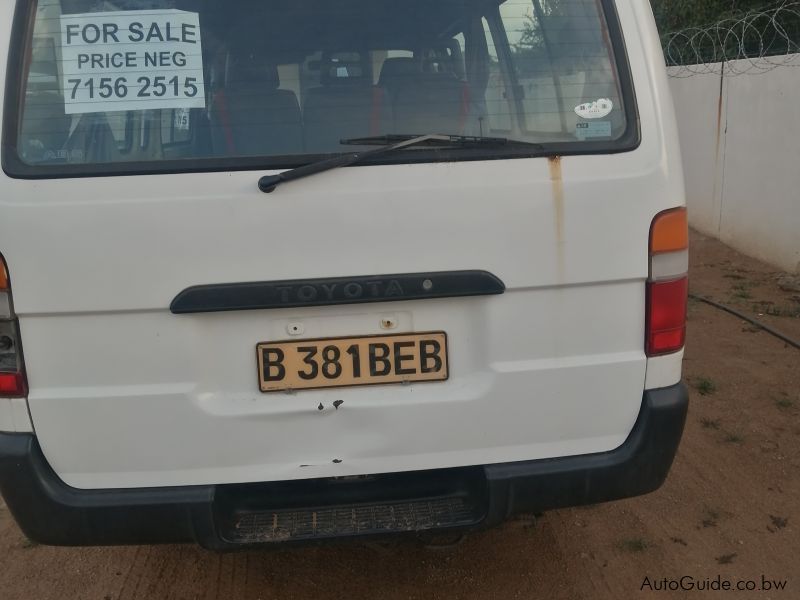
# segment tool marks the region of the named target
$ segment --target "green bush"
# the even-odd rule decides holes
[[[762,0],[651,0],[653,9],[660,32],[664,34],[691,27],[703,26],[750,11],[767,10],[781,5],[773,0],[768,1]]]

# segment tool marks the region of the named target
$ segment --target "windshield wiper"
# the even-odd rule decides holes
[[[444,147],[453,146],[464,147],[473,146],[531,146],[542,150],[542,145],[538,143],[511,139],[503,137],[474,136],[442,134],[431,134],[424,136],[420,136],[408,134],[388,134],[379,136],[345,139],[339,142],[344,145],[375,145],[392,144],[420,138],[420,143],[424,141],[426,146],[440,146]]]
[[[330,170],[355,164],[364,160],[413,146],[458,147],[482,147],[519,146],[532,147],[542,151],[543,146],[537,143],[514,140],[500,137],[490,137],[432,134],[422,135],[411,135],[397,134],[360,138],[344,139],[339,142],[344,145],[358,145],[362,146],[379,145],[380,147],[364,151],[347,153],[285,171],[276,175],[264,176],[259,179],[258,186],[262,192],[271,193],[280,184]]]

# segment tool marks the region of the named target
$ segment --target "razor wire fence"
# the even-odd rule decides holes
[[[752,11],[726,18],[704,27],[690,27],[662,35],[665,58],[672,77],[686,77],[707,73],[719,73],[724,70],[725,75],[765,72],[780,67],[800,67],[800,0],[786,0],[780,4],[764,10]]]

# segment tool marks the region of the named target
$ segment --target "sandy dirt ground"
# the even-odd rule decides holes
[[[538,598],[552,600],[621,600],[629,598],[800,598],[800,352],[739,319],[692,300],[690,304],[685,376],[691,388],[691,404],[684,439],[669,479],[662,489],[645,497],[604,505],[550,512],[538,518],[519,519],[500,528],[470,536],[454,547],[435,549],[413,540],[386,544],[357,544],[219,555],[191,546],[71,549],[36,546],[25,539],[4,506],[0,511],[0,600],[94,599],[101,600],[166,599],[429,599]],[[736,253],[716,241],[693,234],[691,291],[734,306],[800,340],[800,292],[780,289],[780,272]],[[725,593],[654,591],[658,581],[688,576],[700,581],[719,577],[724,580],[756,583],[757,591]],[[784,590],[762,590],[762,580],[788,580]]]

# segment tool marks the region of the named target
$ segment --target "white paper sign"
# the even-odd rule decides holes
[[[205,108],[205,99],[199,14],[169,9],[86,13],[61,16],[61,41],[65,113],[70,114],[97,112],[181,108]]]

